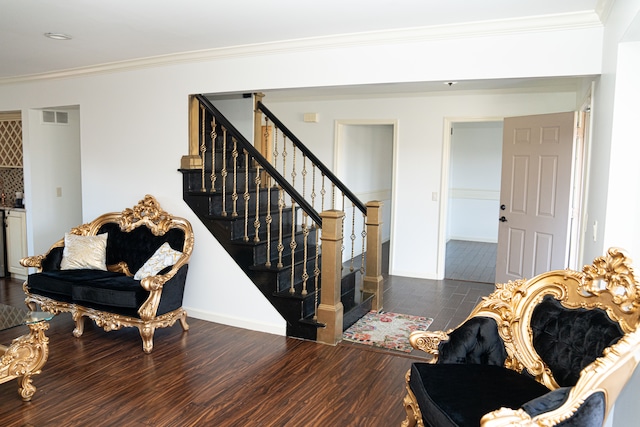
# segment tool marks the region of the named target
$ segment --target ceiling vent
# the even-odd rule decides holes
[[[48,124],[68,124],[68,113],[63,111],[59,111],[43,110],[42,113],[42,122]]]

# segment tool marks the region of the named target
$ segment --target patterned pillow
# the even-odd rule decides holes
[[[89,269],[100,270],[107,270],[106,263],[106,252],[107,238],[108,234],[104,233],[96,236],[84,236],[67,233],[65,233],[65,245],[63,250],[63,254],[60,266],[61,270]]]
[[[166,242],[158,248],[151,258],[148,259],[145,263],[135,274],[133,279],[140,280],[149,276],[155,275],[163,269],[176,263],[183,253],[170,248],[170,244]]]

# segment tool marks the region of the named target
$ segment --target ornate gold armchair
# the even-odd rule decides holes
[[[476,306],[465,322],[455,329],[444,332],[417,331],[411,334],[410,340],[412,345],[433,355],[429,363],[413,363],[406,376],[407,392],[404,402],[407,413],[403,426],[552,426],[601,426],[623,387],[634,371],[640,358],[640,333],[637,329],[640,317],[640,285],[635,279],[630,260],[621,249],[611,248],[606,256],[598,258],[581,272],[563,270],[547,272],[531,279],[496,285],[495,291]]]
[[[54,313],[71,312],[76,325],[73,334],[77,337],[82,336],[84,317],[88,317],[107,332],[125,327],[138,327],[143,341],[143,351],[150,353],[153,347],[153,336],[156,328],[172,326],[179,319],[184,331],[188,330],[187,314],[182,305],[188,265],[194,242],[192,227],[187,220],[173,216],[163,210],[153,196],[147,196],[131,209],[102,215],[91,222],[73,229],[51,247],[46,254],[21,259],[22,266],[36,268],[37,272],[29,275],[23,286],[26,296],[25,302],[34,310],[37,303],[45,310]]]

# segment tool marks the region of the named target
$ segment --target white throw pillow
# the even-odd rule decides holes
[[[151,258],[149,258],[141,268],[134,274],[134,279],[139,280],[149,276],[155,275],[163,269],[176,263],[183,253],[170,248],[170,244],[166,242],[158,248]]]
[[[104,233],[96,236],[84,236],[67,233],[65,233],[65,244],[60,268],[63,270],[88,269],[101,270],[107,270],[106,263],[106,250],[108,233]]]

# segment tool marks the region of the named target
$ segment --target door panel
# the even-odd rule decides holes
[[[532,276],[553,269],[560,269],[567,266],[568,243],[568,233],[570,221],[570,211],[573,150],[576,131],[576,112],[505,118],[504,123],[502,179],[501,184],[501,204],[505,208],[498,214],[502,218],[499,226],[496,271],[496,282],[500,283]]]

